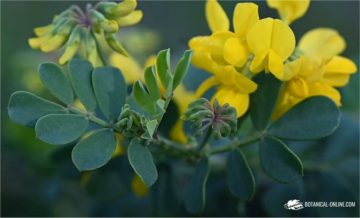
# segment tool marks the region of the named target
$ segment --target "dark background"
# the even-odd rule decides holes
[[[124,157],[118,158],[102,169],[96,172],[90,181],[85,184],[84,179],[74,168],[70,159],[71,147],[57,147],[45,144],[35,138],[34,130],[12,123],[8,117],[6,107],[11,93],[17,90],[29,90],[36,93],[44,93],[38,79],[37,68],[40,62],[58,59],[58,54],[44,54],[30,49],[27,43],[28,38],[33,37],[32,28],[50,23],[53,16],[75,3],[84,8],[85,2],[61,1],[1,1],[1,161],[1,216],[139,216],[162,215],[186,215],[180,203],[172,195],[164,195],[162,201],[154,199],[165,186],[167,179],[172,180],[175,174],[166,164],[158,166],[165,180],[153,189],[150,194],[143,198],[138,198],[131,193],[128,183],[131,172]],[[223,173],[215,173],[211,178],[208,185],[208,198],[205,216],[283,216],[298,215],[321,216],[358,216],[359,192],[359,74],[352,76],[349,86],[341,90],[343,98],[343,113],[341,126],[333,136],[317,142],[305,143],[288,143],[305,163],[305,175],[303,180],[291,185],[284,185],[271,181],[262,174],[256,175],[258,188],[254,200],[248,204],[240,203],[226,191]],[[205,20],[203,1],[139,1],[138,6],[144,13],[144,18],[138,26],[119,30],[130,34],[146,32],[153,34],[154,38],[140,40],[140,45],[148,49],[145,53],[150,54],[164,48],[171,48],[175,57],[180,55],[187,47],[187,42],[191,37],[210,33]],[[292,27],[297,39],[307,31],[316,27],[330,27],[338,30],[347,42],[347,47],[343,55],[353,59],[359,67],[359,1],[313,1],[306,15],[293,23]],[[303,201],[356,201],[357,208],[306,209],[298,213],[290,213],[282,208],[285,201],[298,197]],[[187,88],[194,90],[199,83],[207,74],[193,68],[186,83]],[[268,8],[265,1],[258,2],[261,17],[271,16],[276,17],[276,12]],[[228,1],[221,3],[230,16],[237,1]],[[166,193],[181,192],[181,187],[170,187],[175,190]],[[144,58],[140,48],[139,59]]]

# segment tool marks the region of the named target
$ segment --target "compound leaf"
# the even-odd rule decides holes
[[[31,127],[34,127],[37,120],[41,117],[48,114],[62,114],[66,113],[66,109],[60,105],[49,101],[38,96],[34,94],[24,91],[15,91],[10,97],[8,108],[8,112],[9,116],[14,122]]]
[[[41,117],[38,121],[35,126],[36,136],[41,140],[50,144],[59,145],[69,143],[79,138],[86,130],[88,126],[88,119],[82,115],[70,114],[52,114]]]
[[[72,151],[72,158],[73,162],[79,171],[96,169],[106,164],[111,158],[115,150],[116,146],[116,142],[115,135],[112,130],[108,129],[100,129],[89,136],[82,140],[77,144],[75,146]]]
[[[136,174],[141,178],[145,185],[149,187],[154,184],[158,177],[158,173],[155,165],[153,159],[152,155],[148,148],[142,144],[139,140],[139,139],[134,138],[130,143],[127,152],[129,161]]]
[[[266,174],[275,180],[285,183],[289,183],[294,181],[300,178],[303,174],[303,167],[301,161],[296,154],[291,151],[286,145],[285,143],[278,139],[268,137],[262,140],[260,144],[259,153],[261,165]]]
[[[306,99],[298,104],[293,108],[272,124],[269,129],[269,134],[276,136],[280,138],[300,140],[308,140],[322,138],[327,136],[333,133],[340,124],[340,112],[338,108],[334,102],[328,98],[323,96],[317,96]]]
[[[176,67],[175,74],[174,73],[173,85],[172,89],[175,90],[178,85],[181,84],[185,77],[187,72],[190,65],[192,55],[192,51],[190,50],[186,50],[183,56],[178,63]]]
[[[74,100],[74,96],[72,88],[69,81],[68,80],[60,67],[54,63],[44,63],[39,66],[40,77],[42,82],[49,91],[57,98],[63,102],[67,104],[71,104]]]
[[[250,200],[255,192],[255,181],[254,176],[250,168],[244,155],[240,149],[235,149],[230,152],[227,162],[227,180],[228,186],[232,194],[241,199],[246,200]]]
[[[206,196],[206,184],[210,171],[209,161],[206,157],[197,165],[193,175],[191,177],[189,186],[188,186],[185,198],[185,206],[188,212],[192,214],[200,214],[203,210],[205,206]]]
[[[87,110],[90,111],[94,111],[96,107],[96,100],[93,89],[92,84],[92,78],[91,74],[93,69],[91,63],[85,60],[76,59],[72,59],[68,66],[69,68],[69,77],[74,89],[77,96],[84,105]]]
[[[99,67],[94,70],[92,75],[92,79],[94,91],[98,104],[101,110],[106,117],[110,120],[116,119],[119,115],[122,107],[125,103],[126,97],[126,84],[124,79],[121,73],[117,68],[111,67]]]
[[[280,81],[270,74],[261,73],[254,78],[254,82],[258,84],[258,87],[256,91],[250,95],[250,108],[249,108],[251,119],[255,128],[258,130],[262,130],[266,128],[270,121],[276,102],[281,85]]]

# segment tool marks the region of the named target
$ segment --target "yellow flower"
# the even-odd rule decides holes
[[[247,61],[249,57],[250,53],[246,42],[246,38],[249,31],[254,25],[255,23],[259,21],[258,8],[257,4],[251,3],[238,3],[234,10],[233,21],[234,31],[237,37],[232,37],[228,39],[224,45],[223,55],[225,59],[228,63],[237,67],[242,67]]]
[[[344,57],[340,56],[335,56],[326,64],[325,68],[325,72],[322,81],[324,83],[334,87],[342,87],[348,84],[350,77],[350,75],[355,73],[356,71],[357,73],[357,68],[355,64],[350,60]]]
[[[251,63],[250,70],[255,73],[261,72],[263,70],[269,71],[276,77],[282,81],[284,74],[284,61],[291,55],[294,50],[295,46],[295,37],[291,29],[282,21],[277,19],[267,18],[261,20],[254,25],[249,32],[247,36],[247,41],[250,51],[254,54],[254,58]]]
[[[217,0],[208,0],[205,7],[206,17],[209,27],[212,32],[224,31],[228,31],[230,26],[228,17],[227,16],[225,12]]]
[[[249,94],[255,91],[257,87],[256,83],[255,83],[243,75],[237,72],[233,66],[217,66],[214,71],[212,76],[203,82],[198,88],[196,92],[196,96],[201,96],[209,89],[215,86],[217,87],[217,91],[212,98],[212,100],[217,99],[221,105],[227,103],[236,109],[238,117],[242,116],[247,110],[249,105]]]
[[[308,9],[310,4],[310,0],[267,0],[267,3],[270,8],[273,8],[277,10],[282,20],[289,24],[301,17],[305,14]]]
[[[131,183],[131,188],[134,194],[138,197],[143,197],[147,195],[149,191],[149,189],[142,181],[137,175],[135,175],[132,180]]]
[[[121,70],[122,73],[127,84],[132,84],[136,82],[138,80],[142,80],[143,76],[144,68],[137,63],[133,58],[121,55],[121,54],[116,53],[112,53],[110,56],[110,64],[117,68]]]
[[[29,46],[34,49],[39,49],[43,52],[52,52],[61,48],[66,44],[64,52],[59,61],[60,64],[64,64],[74,57],[80,48],[85,48],[86,52],[86,57],[95,67],[102,66],[105,64],[100,55],[103,49],[101,41],[105,38],[108,45],[115,51],[126,56],[127,52],[123,48],[121,44],[117,40],[115,34],[119,29],[119,27],[134,25],[142,19],[143,15],[142,11],[136,10],[137,0],[124,0],[120,3],[110,2],[100,2],[86,12],[82,11],[78,6],[72,6],[55,17],[51,24],[41,27],[34,28],[34,32],[37,37],[28,39]]]
[[[327,61],[334,56],[341,53],[345,50],[346,44],[345,40],[341,36],[337,31],[330,28],[316,28],[309,31],[301,38],[299,42],[298,49],[306,55],[314,57],[323,59],[323,60]]]
[[[356,65],[350,60],[344,57],[338,56],[345,48],[345,40],[334,30],[327,28],[317,28],[306,33],[301,39],[297,49],[302,53],[302,56],[295,60],[286,64],[285,68],[284,79],[287,81],[281,91],[276,109],[273,118],[276,119],[298,103],[309,97],[319,95],[326,96],[333,100],[338,106],[341,106],[341,96],[336,87],[341,87],[346,85],[350,79],[350,75],[357,71]]]

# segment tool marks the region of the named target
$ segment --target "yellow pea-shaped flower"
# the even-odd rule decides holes
[[[301,17],[305,14],[308,9],[310,4],[310,0],[267,0],[267,3],[270,8],[273,8],[277,10],[282,20],[289,24]]]
[[[284,61],[291,55],[294,50],[295,46],[295,38],[294,34],[288,25],[287,25],[282,21],[277,19],[267,18],[259,21],[252,27],[247,36],[247,42],[250,52],[254,54],[254,58],[250,66],[250,70],[255,73],[257,73],[263,70],[269,71],[275,76],[279,79],[282,80],[284,72]]]
[[[326,60],[328,60],[334,56],[343,52],[346,46],[346,43],[342,36],[335,30],[330,28],[316,28],[308,32],[300,39],[298,47],[303,53],[310,56],[314,56]]]
[[[326,64],[325,68],[325,72],[322,81],[327,84],[336,87],[342,87],[348,84],[350,77],[350,75],[358,71],[356,66],[351,60],[344,57],[339,56],[335,56]]]
[[[229,30],[230,24],[229,20],[225,12],[217,0],[207,0],[205,8],[206,16],[207,21],[210,29],[212,32],[225,31]]]

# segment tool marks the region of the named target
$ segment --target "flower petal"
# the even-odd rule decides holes
[[[242,39],[246,39],[246,35],[251,27],[258,21],[259,21],[258,7],[256,4],[252,3],[238,3],[235,7],[233,17],[233,24],[235,33]]]
[[[212,32],[225,31],[229,30],[230,25],[229,20],[225,12],[217,0],[207,0],[205,8],[206,12],[206,17],[209,27]]]
[[[259,72],[263,69],[270,70],[276,76],[279,78],[283,72],[283,62],[290,56],[293,51],[295,47],[295,37],[291,29],[285,23],[277,19],[267,18],[259,21],[252,27],[247,36],[247,42],[250,50],[255,56],[255,57],[250,67],[251,71],[255,72]],[[270,59],[267,61],[268,57]]]
[[[352,74],[356,72],[357,72],[357,68],[355,64],[350,59],[340,56],[335,56],[326,64],[325,69],[325,74]]]
[[[131,58],[121,55],[117,53],[113,53],[110,57],[110,61],[111,65],[120,69],[124,77],[127,84],[131,84],[137,81],[138,80],[142,80],[143,78],[143,70],[139,64],[137,63]]]
[[[269,71],[273,73],[274,76],[280,80],[284,77],[284,66],[282,58],[276,53],[272,50],[270,50],[268,57],[268,65],[267,69],[269,69]]]
[[[286,84],[286,87],[292,95],[293,95],[300,98],[304,98],[308,96],[309,94],[309,89],[307,84],[305,80],[300,77],[297,77],[293,79]]]
[[[336,30],[329,28],[318,28],[311,30],[304,35],[300,40],[298,48],[307,55],[314,56],[327,60],[334,56],[343,52],[346,46],[345,40],[342,37]]]
[[[341,105],[341,96],[338,90],[327,84],[319,82],[315,82],[317,83],[312,83],[308,84],[309,88],[309,95],[311,96],[315,96],[320,95],[329,97],[331,99],[339,106]]]
[[[140,22],[143,16],[143,12],[140,10],[137,10],[133,11],[129,14],[123,17],[120,17],[116,19],[116,21],[120,27],[129,26],[136,24]]]
[[[169,134],[171,139],[177,142],[185,144],[188,140],[183,128],[183,122],[180,118],[171,129]]]
[[[249,51],[246,44],[241,42],[241,38],[229,38],[224,45],[223,53],[224,57],[224,58],[228,63],[233,65],[237,67],[243,67],[247,60],[249,55]]]
[[[240,93],[228,88],[224,87],[220,87],[214,95],[212,100],[217,99],[221,105],[227,103],[231,106],[235,108],[237,112],[237,117],[241,117],[247,110],[249,106],[249,95],[247,94]]]
[[[308,9],[310,4],[310,0],[267,0],[267,3],[270,8],[273,8],[277,10],[282,20],[289,24],[293,22],[295,20],[301,17],[305,14]]]
[[[208,90],[212,87],[218,84],[218,82],[214,76],[213,76],[209,78],[202,82],[202,83],[198,88],[195,93],[195,96],[200,97]]]

